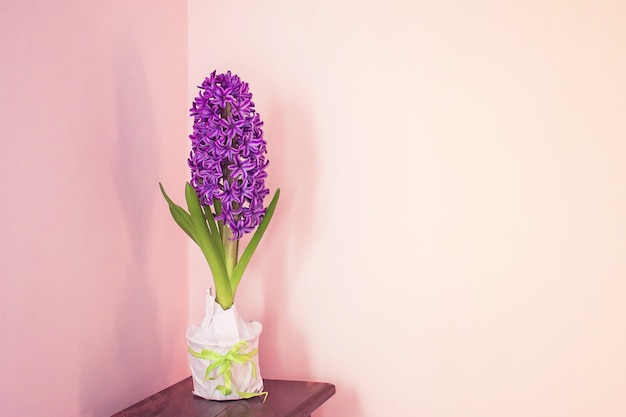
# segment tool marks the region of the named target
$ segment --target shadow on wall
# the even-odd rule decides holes
[[[80,395],[82,416],[97,416],[113,404],[128,403],[136,400],[137,386],[149,390],[157,389],[152,383],[159,372],[157,364],[162,363],[163,354],[158,343],[150,343],[157,338],[158,332],[155,316],[158,307],[148,275],[147,237],[151,219],[153,201],[148,186],[152,183],[158,169],[158,156],[154,144],[154,117],[151,110],[151,99],[141,55],[131,36],[119,40],[115,54],[114,80],[115,85],[118,131],[111,173],[125,220],[130,246],[123,289],[115,307],[109,310],[115,314],[116,332],[110,340],[104,340],[89,348],[81,377],[82,391]],[[103,381],[110,384],[103,387]]]
[[[261,340],[264,364],[262,368],[268,377],[287,379],[310,379],[311,374],[307,344],[303,336],[306,331],[290,318],[290,288],[298,274],[290,265],[300,266],[308,246],[308,238],[315,226],[315,190],[316,162],[313,133],[307,119],[307,110],[301,101],[287,104],[275,102],[262,116],[266,126],[265,134],[268,142],[270,163],[269,174],[275,187],[281,187],[281,196],[276,215],[267,233],[271,235],[263,243],[263,250],[270,256],[258,256],[255,261],[264,283],[263,288],[265,292],[264,332]]]
[[[275,102],[269,111],[261,115],[269,129],[265,132],[268,139],[272,187],[281,187],[281,196],[276,215],[268,231],[269,236],[261,246],[268,256],[258,256],[254,262],[264,282],[263,288],[265,292],[264,332],[260,340],[261,346],[263,375],[269,378],[305,380],[314,380],[318,374],[311,369],[306,329],[293,319],[292,311],[297,311],[299,317],[303,314],[301,307],[290,302],[291,289],[301,275],[300,271],[306,259],[310,244],[320,226],[316,211],[317,181],[318,170],[314,128],[308,118],[309,111],[305,98],[288,102]],[[348,385],[326,380],[337,385],[337,393],[320,409],[315,412],[316,417],[328,415],[359,416],[361,411],[357,392]],[[315,321],[315,310],[303,313],[312,315]]]

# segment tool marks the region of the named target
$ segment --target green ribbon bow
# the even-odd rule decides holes
[[[251,358],[258,354],[258,348],[245,353],[249,346],[248,341],[240,341],[233,346],[226,354],[222,355],[217,352],[205,349],[198,353],[193,350],[189,347],[188,352],[193,356],[200,359],[210,360],[212,363],[207,367],[204,380],[214,380],[221,376],[224,378],[224,384],[215,388],[225,395],[232,394],[232,368],[233,364],[237,364],[242,365],[250,361],[252,368],[252,374],[255,379],[257,378],[257,372],[256,365]],[[264,392],[258,393],[237,391],[241,398],[250,398],[263,395],[267,397],[268,393]],[[213,370],[217,370],[217,375],[211,378],[210,375]]]

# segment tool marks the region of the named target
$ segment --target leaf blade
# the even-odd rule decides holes
[[[220,255],[223,259],[225,256],[225,251],[221,239],[221,235],[216,225],[214,218],[213,213],[210,206],[203,206],[204,214],[207,223],[210,231],[210,235],[214,245],[220,253]]]
[[[235,268],[231,277],[231,282],[233,297],[236,291],[243,274],[251,259],[273,216],[280,194],[280,189],[277,189],[272,200],[268,206],[264,217],[260,224],[241,256]]]
[[[170,212],[175,221],[178,225],[193,241],[197,243],[195,236],[195,227],[192,222],[190,214],[186,212],[183,208],[175,204],[170,198],[165,191],[161,183],[159,183],[160,189],[164,197],[168,204]]]
[[[191,185],[187,181],[185,191],[186,199],[191,219],[196,229],[197,242],[206,258],[212,273],[215,285],[216,295],[216,301],[225,309],[229,308],[233,303],[234,299],[232,290],[226,269],[223,256],[219,256],[219,251],[209,230],[205,216],[197,194]]]

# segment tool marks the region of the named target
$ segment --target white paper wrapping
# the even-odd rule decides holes
[[[245,353],[258,349],[259,337],[263,326],[258,322],[245,322],[238,314],[234,305],[227,310],[223,310],[207,290],[205,317],[200,326],[192,325],[187,329],[187,340],[189,348],[198,353],[205,349],[225,355],[239,342],[244,341],[248,343]],[[251,357],[251,360],[243,364],[232,363],[232,391],[228,396],[215,388],[225,384],[224,375],[219,375],[218,370],[213,370],[209,376],[218,378],[205,380],[206,371],[213,361],[206,359],[198,358],[189,353],[189,357],[195,395],[212,400],[231,400],[242,399],[238,392],[253,393],[259,393],[263,391],[263,383],[260,372],[258,354]],[[254,373],[252,362],[256,368],[256,378]]]

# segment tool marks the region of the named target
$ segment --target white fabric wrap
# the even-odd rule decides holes
[[[200,326],[194,325],[189,326],[186,333],[188,345],[192,350],[198,353],[205,349],[217,352],[221,355],[225,354],[236,344],[241,341],[249,342],[244,354],[258,348],[260,334],[263,326],[258,322],[245,322],[238,314],[234,305],[224,311],[207,289],[206,308],[205,317]],[[212,364],[210,360],[197,358],[189,353],[189,357],[195,395],[210,400],[236,400],[241,398],[237,392],[258,393],[263,391],[263,382],[260,372],[258,354],[253,356],[250,362],[243,364],[232,363],[232,391],[229,395],[225,395],[215,388],[220,385],[224,385],[224,379],[223,374],[213,380],[205,380],[206,368]],[[253,373],[252,361],[256,367],[256,379]],[[217,376],[217,370],[211,371],[211,377]]]

